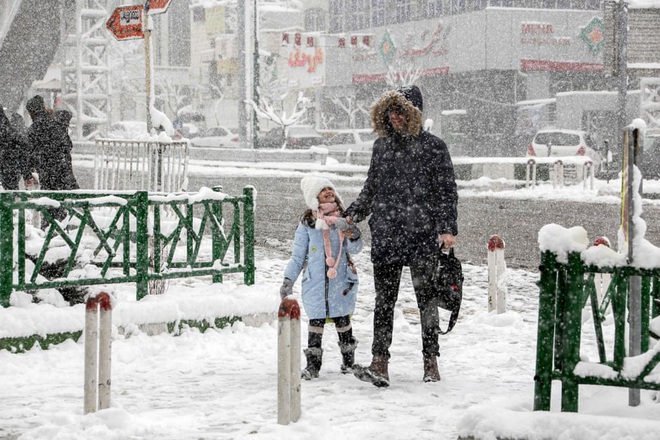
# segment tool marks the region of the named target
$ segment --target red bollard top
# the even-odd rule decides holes
[[[300,320],[300,308],[295,298],[284,297],[281,302],[278,313],[278,318],[284,318],[288,317],[293,320],[293,319]]]
[[[104,311],[108,311],[112,310],[112,302],[111,297],[108,293],[104,292],[99,293],[94,295],[89,296],[86,303],[86,310],[95,310],[99,308]]]
[[[493,252],[498,249],[503,249],[505,248],[505,244],[503,240],[497,235],[494,235],[489,238],[487,246],[489,251]]]
[[[611,246],[610,240],[607,237],[603,236],[595,239],[593,245],[596,246],[600,245],[604,245],[608,247],[612,247]]]
[[[97,296],[98,301],[100,310],[104,311],[108,311],[112,310],[112,304],[111,297],[108,293],[104,292],[100,292]]]

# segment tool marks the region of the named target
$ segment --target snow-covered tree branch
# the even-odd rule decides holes
[[[259,117],[261,117],[273,121],[283,129],[284,137],[282,149],[286,149],[286,141],[288,133],[288,129],[290,126],[302,121],[307,111],[306,105],[310,100],[304,96],[303,92],[299,92],[298,95],[289,117],[284,109],[280,114],[268,102],[261,98],[258,106],[253,100],[245,102],[252,107]],[[286,93],[279,98],[283,102],[286,97]]]

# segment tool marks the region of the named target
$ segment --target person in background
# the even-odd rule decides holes
[[[302,281],[302,298],[304,309],[309,319],[308,330],[308,347],[304,351],[308,363],[300,376],[307,380],[318,378],[322,363],[322,339],[326,320],[333,321],[338,335],[340,351],[342,355],[341,371],[346,374],[352,371],[357,341],[353,335],[350,315],[354,312],[358,288],[358,276],[349,255],[361,252],[363,245],[359,229],[347,223],[341,216],[344,207],[333,183],[327,179],[313,176],[305,176],[301,182],[301,188],[308,208],[303,214],[295,234],[292,256],[288,263],[284,272],[284,279],[280,292],[282,298],[293,294],[293,286],[299,275],[304,270]]]
[[[33,122],[28,129],[27,135],[34,161],[34,166],[39,177],[39,182],[42,190],[71,190],[80,188],[73,173],[71,153],[72,143],[65,127],[53,117],[49,115],[43,99],[39,94],[27,101],[26,108]],[[66,216],[66,210],[62,208],[53,208],[50,212],[56,220],[63,220]]]
[[[379,137],[374,143],[373,152],[366,180],[359,195],[343,214],[349,223],[359,223],[371,214],[369,222],[372,237],[371,256],[376,294],[373,323],[372,360],[369,367],[354,366],[354,376],[380,387],[389,386],[389,348],[392,342],[394,314],[403,266],[409,266],[416,298],[420,313],[424,373],[423,382],[440,382],[437,360],[439,353],[438,335],[439,321],[437,297],[432,282],[440,248],[448,249],[455,245],[457,232],[457,206],[458,198],[453,166],[447,147],[443,141],[422,128],[423,97],[418,87],[410,86],[385,92],[371,109],[372,126]]]
[[[0,183],[5,190],[18,190],[21,177],[27,182],[32,178],[29,160],[30,155],[28,153],[29,146],[25,137],[10,121],[0,104]]]
[[[72,114],[71,111],[64,109],[60,109],[62,110],[56,110],[55,113],[55,119],[67,130],[67,134],[70,126],[70,122],[72,118]]]

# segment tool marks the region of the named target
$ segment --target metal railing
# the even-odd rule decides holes
[[[536,362],[534,410],[550,411],[552,380],[561,380],[561,410],[571,412],[578,411],[578,385],[602,385],[642,389],[660,390],[660,382],[648,376],[660,362],[660,352],[657,348],[649,351],[651,339],[650,332],[651,318],[660,315],[660,268],[644,269],[628,266],[608,268],[585,265],[578,252],[569,253],[567,263],[560,263],[554,253],[547,251],[542,254],[540,281],[540,297]],[[582,311],[588,303],[591,309],[599,362],[582,361],[580,350],[582,339]],[[642,355],[634,358],[625,356],[630,347],[626,347],[626,334],[633,331],[633,325],[627,322],[633,315],[634,304],[638,306],[639,318],[639,334],[633,336],[640,341]],[[603,326],[606,312],[611,309],[613,315],[614,327],[613,344],[607,347],[604,339]],[[596,274],[612,273],[612,279],[603,297],[599,302],[594,278]],[[630,277],[641,277],[641,298],[630,297]],[[608,347],[612,352],[608,358]]]
[[[124,190],[135,189],[171,192],[184,191],[187,180],[189,159],[188,142],[184,141],[174,141],[168,142],[152,141],[105,139],[96,139],[94,153],[94,190]]]
[[[150,193],[142,191],[96,193],[81,191],[0,191],[0,304],[7,308],[12,290],[33,291],[37,289],[124,283],[136,283],[138,300],[148,294],[150,281],[176,278],[212,275],[213,282],[221,282],[225,273],[244,273],[244,282],[249,285],[254,284],[254,211],[253,188],[245,187],[242,196],[229,196],[220,192],[220,188],[208,189],[195,193]],[[43,232],[29,224],[28,217],[36,212],[48,223]],[[57,276],[46,279],[40,273],[55,261],[58,266]],[[67,214],[62,222],[54,219],[58,212]],[[89,265],[98,269],[88,271]]]

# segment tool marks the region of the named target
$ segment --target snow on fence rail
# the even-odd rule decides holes
[[[7,307],[12,291],[30,291],[47,288],[125,283],[136,283],[138,300],[148,294],[150,281],[205,275],[213,275],[213,282],[221,282],[225,273],[243,273],[246,285],[254,284],[254,210],[253,187],[245,187],[242,196],[229,196],[216,189],[204,188],[197,193],[150,193],[142,191],[96,193],[81,190],[49,192],[41,191],[6,191],[0,193],[0,305]],[[49,224],[42,233],[25,221],[30,211],[37,211]],[[64,220],[56,221],[53,217],[53,208],[67,213]],[[48,278],[43,275],[47,267],[49,273]]]

